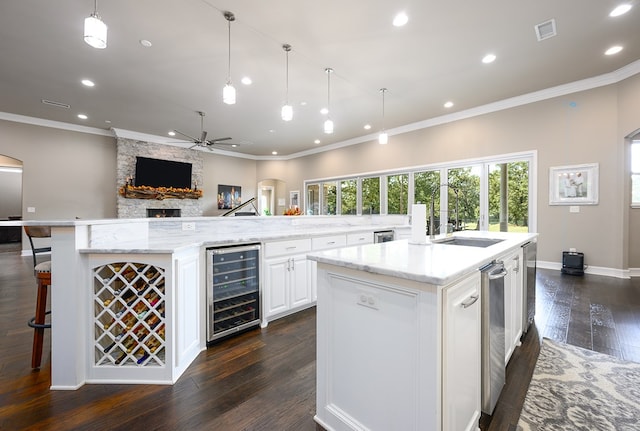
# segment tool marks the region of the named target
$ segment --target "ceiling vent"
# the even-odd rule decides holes
[[[538,41],[541,41],[553,37],[557,35],[556,30],[556,26],[555,19],[551,19],[547,21],[539,24],[534,27]]]
[[[70,109],[70,105],[64,103],[52,101],[44,99],[40,100],[43,104],[52,106],[66,109]]]

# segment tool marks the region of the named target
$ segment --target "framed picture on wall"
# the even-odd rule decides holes
[[[217,197],[218,205],[218,209],[232,209],[236,207],[242,203],[241,192],[241,186],[218,185],[218,192]]]
[[[599,166],[596,162],[592,164],[587,164],[555,167],[551,167],[549,171],[549,205],[598,205],[598,172]]]
[[[300,206],[299,199],[299,191],[290,191],[290,207],[298,207]]]

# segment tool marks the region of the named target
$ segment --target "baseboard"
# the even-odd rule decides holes
[[[626,279],[633,277],[640,277],[640,268],[634,269],[619,269],[586,265],[585,272],[587,274],[599,275],[604,276]],[[548,269],[560,271],[563,265],[559,262],[537,261],[537,267],[545,269]]]

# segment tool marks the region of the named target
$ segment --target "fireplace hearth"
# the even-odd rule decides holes
[[[147,213],[147,217],[152,218],[178,217],[181,217],[181,209],[164,209],[162,208],[158,209],[150,208],[145,209]]]

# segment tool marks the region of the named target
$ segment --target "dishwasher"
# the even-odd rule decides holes
[[[482,406],[481,410],[488,415],[492,414],[505,382],[505,320],[504,297],[504,278],[507,273],[503,262],[497,261],[480,268],[481,274],[481,352]]]

